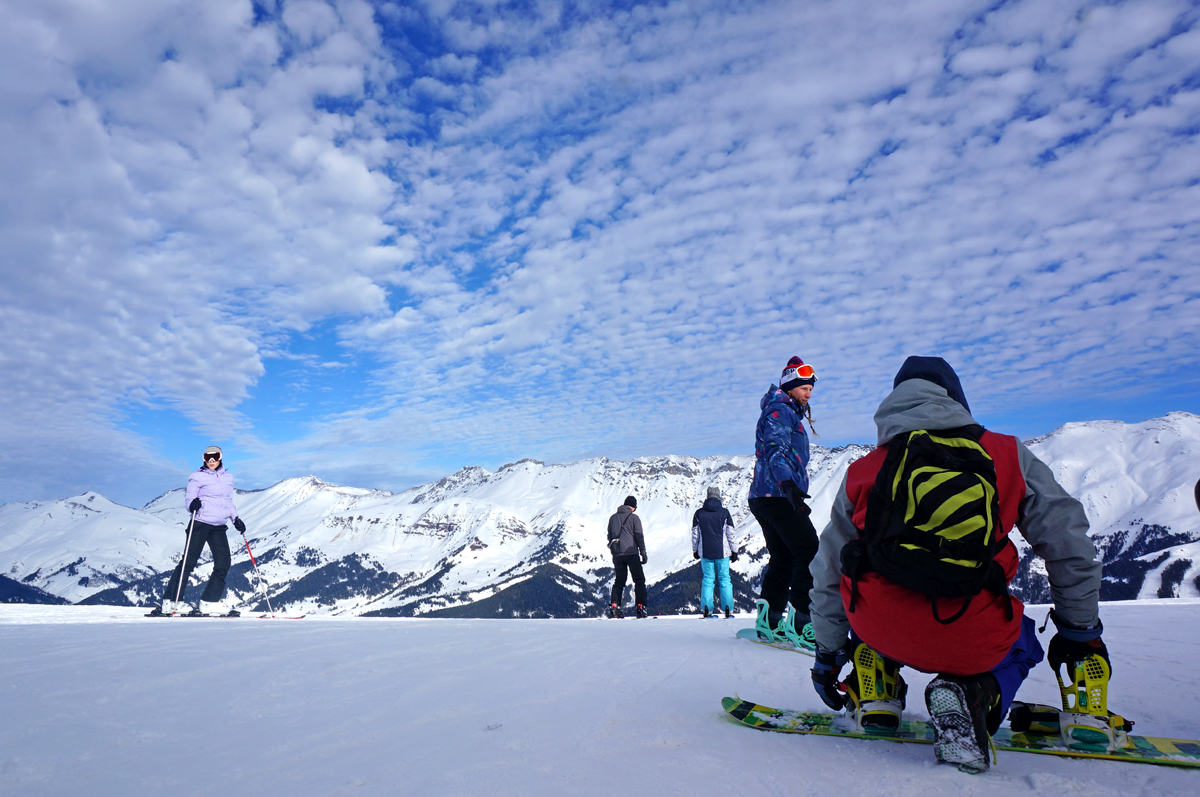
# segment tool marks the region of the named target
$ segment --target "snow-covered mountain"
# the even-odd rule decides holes
[[[600,458],[556,466],[525,459],[491,472],[472,466],[438,481],[397,494],[331,485],[311,476],[286,480],[264,490],[238,493],[237,501],[273,605],[294,612],[348,614],[584,615],[597,613],[613,574],[604,539],[607,519],[628,494],[636,495],[647,538],[652,606],[667,611],[697,605],[698,573],[690,552],[690,520],[709,486],[719,486],[732,513],[745,554],[733,567],[740,605],[747,609],[767,558],[760,532],[745,503],[754,458],[665,456],[623,462]],[[1140,423],[1094,422],[1069,424],[1029,443],[1067,489],[1084,503],[1106,567],[1105,598],[1200,596],[1200,522],[1190,492],[1200,469],[1200,417],[1184,412]],[[182,489],[166,493],[139,510],[119,506],[91,493],[68,500],[0,505],[0,575],[76,602],[144,605],[158,598],[182,547],[187,519]],[[871,447],[849,446],[835,449],[814,447],[811,468],[814,522],[822,529],[847,466]],[[244,551],[236,559],[227,584],[243,606],[258,606],[261,594]],[[1024,598],[1044,600],[1049,591],[1039,562],[1027,554],[1016,588]],[[208,573],[203,563],[193,584]]]

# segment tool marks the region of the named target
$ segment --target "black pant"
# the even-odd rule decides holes
[[[760,597],[768,602],[771,612],[784,612],[789,599],[796,612],[808,614],[810,604],[809,593],[813,586],[810,565],[818,550],[818,535],[807,514],[797,513],[786,498],[767,497],[749,499],[749,508],[762,529],[769,554],[769,560],[764,574]]]
[[[628,572],[632,572],[635,590],[635,603],[644,606],[647,602],[647,595],[644,572],[639,557],[632,555],[620,555],[614,557],[615,579],[611,594],[611,603],[621,605]]]
[[[200,600],[207,601],[220,601],[225,591],[225,580],[231,564],[231,557],[226,526],[216,526],[196,521],[192,528],[190,544],[179,564],[174,571],[164,594],[165,600],[177,600],[176,592],[182,579],[183,589],[179,590],[178,599],[183,599],[188,579],[199,558],[204,545],[208,544],[213,557],[213,570]]]

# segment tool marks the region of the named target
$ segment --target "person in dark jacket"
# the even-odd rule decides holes
[[[835,711],[845,704],[860,717],[876,709],[892,728],[900,721],[905,689],[898,669],[902,665],[937,674],[924,693],[935,733],[934,752],[939,762],[957,764],[963,771],[978,772],[989,768],[989,735],[995,732],[1029,670],[1044,657],[1032,619],[1023,615],[1023,603],[1004,589],[984,590],[969,598],[937,598],[896,584],[869,567],[850,576],[843,572],[845,549],[864,535],[871,495],[893,439],[917,431],[944,432],[959,445],[970,434],[994,465],[998,550],[992,557],[1004,581],[1011,581],[1017,570],[1019,555],[1008,534],[1015,526],[1045,564],[1054,606],[1050,615],[1058,629],[1047,652],[1052,667],[1098,655],[1108,662],[1098,610],[1102,565],[1087,534],[1089,525],[1082,506],[1056,482],[1051,470],[1014,437],[985,430],[973,419],[957,375],[942,358],[909,357],[895,377],[894,388],[875,412],[879,448],[851,464],[836,499],[812,569],[814,582],[811,610],[817,648],[812,680],[819,695]],[[877,663],[865,682],[847,678],[845,694],[838,689],[839,671],[848,658],[855,664]],[[862,705],[868,684],[894,683],[894,692],[872,695],[870,708]],[[943,619],[960,607],[957,617]],[[939,604],[947,611],[939,620]]]
[[[708,488],[705,504],[693,515],[692,544],[694,558],[700,560],[702,569],[701,594],[701,605],[703,616],[707,618],[714,615],[713,597],[714,593],[714,581],[719,582],[722,608],[727,619],[732,616],[733,596],[729,565],[737,559],[732,518],[728,510],[722,506],[719,488],[712,486]]]
[[[761,637],[812,650],[812,629],[809,619],[809,593],[812,583],[809,566],[818,549],[817,533],[810,519],[807,468],[810,456],[808,435],[803,422],[806,416],[811,424],[809,403],[817,377],[813,368],[798,357],[791,357],[781,375],[779,387],[772,384],[760,402],[761,413],[756,428],[755,469],[749,497],[749,508],[762,529],[769,557],[762,583],[756,627]],[[784,613],[790,599],[792,610],[787,618]]]
[[[647,616],[646,608],[647,596],[643,567],[648,561],[640,518],[636,515],[637,501],[633,495],[627,497],[617,512],[610,517],[608,525],[608,544],[613,557],[615,576],[608,612],[610,618],[624,617],[621,604],[628,573],[632,572],[635,591],[636,617],[642,618]]]
[[[235,528],[242,533],[246,528],[234,503],[233,477],[223,466],[221,448],[211,446],[205,450],[201,467],[189,476],[185,497],[185,505],[191,514],[183,556],[168,582],[161,605],[150,612],[154,616],[217,614],[238,616],[238,612],[224,601],[226,588],[225,579],[231,564],[231,554],[227,537],[226,519],[231,519]],[[189,577],[198,560],[205,545],[209,547],[213,560],[213,570],[202,595],[200,608],[189,604],[183,599]]]

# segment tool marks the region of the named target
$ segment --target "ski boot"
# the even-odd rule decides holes
[[[731,609],[728,607],[724,607],[724,615],[725,619],[731,619],[733,615]]]
[[[864,643],[860,643],[855,649],[851,660],[853,667],[850,678],[845,682],[847,714],[855,721],[858,732],[880,736],[894,735],[898,732],[902,714],[906,704],[907,685],[899,673],[899,664],[882,656]]]
[[[940,674],[931,681],[925,690],[925,698],[935,736],[934,751],[939,763],[955,763],[960,771],[976,775],[985,771],[990,767],[989,752],[994,760],[995,750],[990,736],[989,716],[998,704],[1000,697],[998,685],[990,672],[975,676],[953,676]]]
[[[1107,685],[1111,670],[1104,658],[1098,655],[1091,655],[1080,662],[1067,662],[1069,682],[1059,670],[1054,671],[1060,688],[1063,709],[1059,716],[1059,730],[1063,744],[1070,749],[1093,752],[1111,752],[1128,744],[1126,722],[1122,717],[1110,713],[1107,708]]]
[[[707,619],[712,617],[712,613],[708,607],[703,607],[702,619]]]
[[[786,618],[775,630],[776,637],[799,649],[815,653],[815,634],[808,614],[798,614],[790,605]]]
[[[640,619],[647,618],[648,614],[643,604],[636,604],[636,618]]]
[[[607,613],[607,617],[611,619],[620,619],[624,617],[623,611],[619,605],[613,602],[608,609]]]

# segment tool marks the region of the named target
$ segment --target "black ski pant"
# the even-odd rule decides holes
[[[227,536],[227,526],[216,526],[198,521],[193,524],[190,542],[184,556],[170,578],[164,596],[164,600],[176,600],[178,591],[178,600],[183,599],[189,577],[199,558],[205,544],[208,545],[213,557],[213,570],[200,600],[207,601],[220,601],[224,594],[226,577],[231,565],[231,554]],[[178,589],[182,579],[183,589]]]
[[[797,613],[808,614],[810,603],[809,593],[813,586],[810,565],[818,550],[818,535],[807,513],[796,512],[786,498],[762,497],[749,499],[749,508],[762,529],[769,554],[769,559],[763,578],[760,598],[767,601],[772,612],[785,612],[789,600]]]
[[[618,555],[613,558],[615,573],[615,579],[611,594],[611,603],[621,604],[628,573],[632,572],[635,594],[635,603],[645,606],[647,602],[647,593],[644,573],[639,557],[635,555]]]

